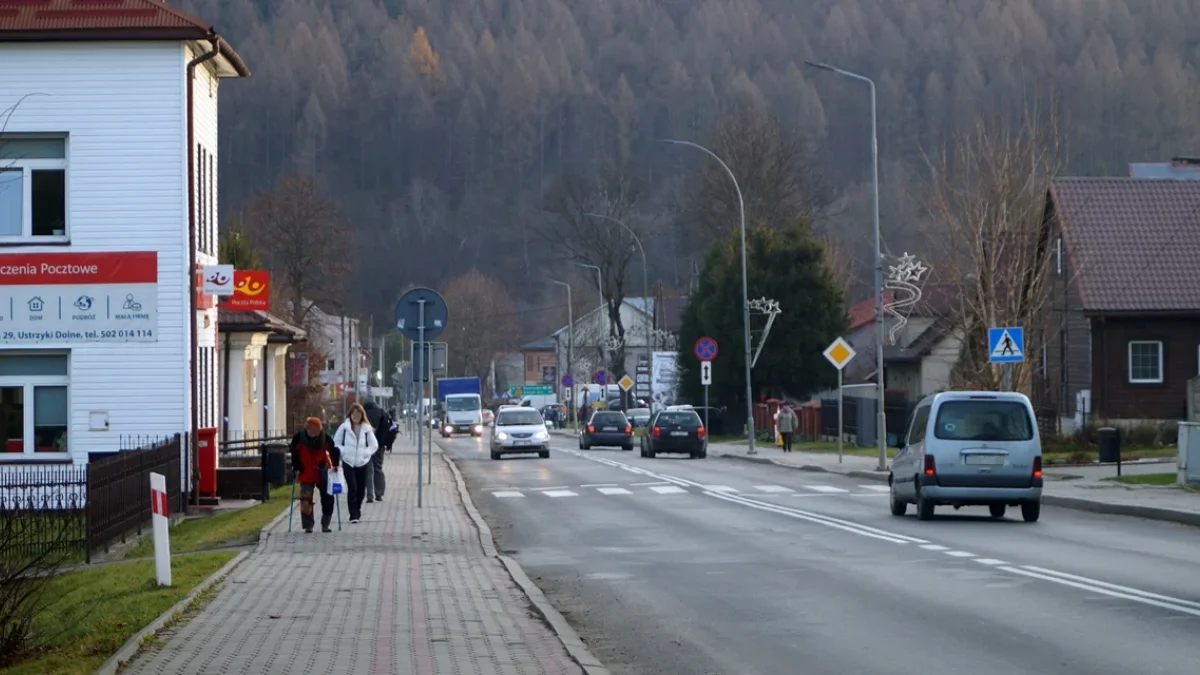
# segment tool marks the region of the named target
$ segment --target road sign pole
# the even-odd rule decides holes
[[[1012,363],[1005,363],[1003,366],[1002,376],[1003,374],[1003,390],[1006,392],[1012,392]]]
[[[425,352],[425,299],[418,299],[418,322],[418,348],[421,355],[420,376],[420,390],[421,399],[418,404],[418,425],[424,425],[424,409],[425,401],[424,394],[425,388],[423,380],[428,369],[428,356]],[[417,437],[417,458],[418,462],[417,483],[417,508],[423,508],[423,492],[420,478],[422,474],[422,459],[423,455],[422,441],[425,433],[419,431]]]
[[[843,370],[839,368],[838,371],[838,461],[840,465],[843,461],[844,439],[844,398],[843,375]]]
[[[704,390],[704,422],[706,433],[706,437],[711,437],[711,429],[709,425],[709,385],[705,384],[703,388]]]

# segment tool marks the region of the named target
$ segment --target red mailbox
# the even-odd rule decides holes
[[[199,493],[201,497],[217,498],[217,471],[218,461],[217,440],[218,428],[202,428],[197,430],[197,442],[196,446],[198,471]]]

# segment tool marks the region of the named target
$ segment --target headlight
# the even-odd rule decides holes
[[[508,437],[506,433],[502,432],[497,432],[496,437],[499,440],[504,441],[502,440],[507,440]]]
[[[545,431],[541,431],[535,434],[535,439],[540,440],[546,440],[549,438],[549,434]]]
[[[448,433],[453,431],[453,427],[451,425],[447,425],[444,429]]]
[[[482,433],[482,425],[476,425],[474,429],[475,433]]]

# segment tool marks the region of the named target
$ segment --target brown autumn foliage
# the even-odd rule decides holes
[[[447,282],[442,291],[449,311],[449,323],[441,338],[447,342],[449,351],[448,358],[451,374],[486,378],[492,359],[497,352],[514,350],[518,346],[519,334],[518,318],[510,295],[500,282],[473,269]]]

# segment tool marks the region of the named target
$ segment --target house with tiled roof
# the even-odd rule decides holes
[[[197,269],[217,262],[218,85],[221,80],[249,76],[245,62],[211,25],[158,0],[3,0],[0,4],[0,283],[0,312],[7,330],[0,334],[0,419],[7,441],[0,453],[0,464],[85,464],[91,455],[119,450],[124,436],[169,436],[219,428],[217,311],[213,297],[198,294]],[[36,295],[44,304],[28,303]]]
[[[291,347],[308,339],[305,331],[268,312],[259,310],[241,311],[218,308],[218,334],[221,342],[219,351],[221,411],[222,425],[220,437],[224,443],[244,443],[249,439],[276,438],[299,426],[298,420],[289,419],[287,401],[288,380],[299,386],[307,386],[310,369],[307,352],[289,353]]]
[[[1185,414],[1187,384],[1200,370],[1200,181],[1171,179],[1103,178],[1062,178],[1052,181],[1045,207],[1056,255],[1047,309],[1044,385],[1033,390],[1040,404],[1056,407],[1065,432],[1087,422],[1178,420]]]

